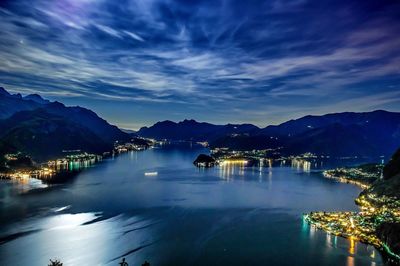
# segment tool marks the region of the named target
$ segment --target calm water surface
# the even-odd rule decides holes
[[[299,168],[284,167],[264,168],[217,167],[212,169],[197,169],[191,164],[198,154],[207,151],[200,148],[172,147],[129,153],[105,161],[83,172],[67,184],[44,188],[39,184],[24,185],[0,181],[0,265],[47,265],[50,258],[58,258],[66,265],[116,265],[125,256],[130,265],[140,265],[146,260],[153,265],[382,265],[381,257],[373,247],[332,236],[312,228],[302,221],[302,213],[317,210],[335,211],[342,210],[358,210],[353,201],[361,189],[322,178],[319,173],[305,172]],[[157,171],[158,176],[145,176],[144,172]]]

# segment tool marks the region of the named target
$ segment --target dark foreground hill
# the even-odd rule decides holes
[[[381,197],[384,196],[394,198],[397,202],[400,201],[400,149],[398,149],[389,162],[385,165],[384,169],[384,173],[383,180],[380,180],[373,184],[371,188],[367,192],[377,195]],[[396,222],[384,222],[378,226],[377,230],[377,234],[380,239],[389,247],[392,252],[396,254],[400,254],[400,223]]]
[[[378,182],[374,183],[372,187],[367,192],[375,194],[379,196],[384,196],[393,197],[400,201],[400,149],[398,149],[392,157],[390,161],[385,165],[383,172],[383,180],[379,180]]]

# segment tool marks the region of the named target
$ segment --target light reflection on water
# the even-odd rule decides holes
[[[301,218],[303,213],[316,210],[357,210],[352,200],[361,190],[357,187],[321,178],[318,174],[291,167],[258,167],[225,166],[208,169],[193,168],[192,162],[198,154],[206,151],[199,149],[182,149],[166,148],[126,154],[106,161],[78,175],[71,183],[42,190],[19,193],[11,183],[0,183],[0,222],[3,228],[0,237],[13,236],[0,245],[0,265],[47,265],[49,258],[59,258],[67,265],[115,265],[122,256],[126,257],[130,265],[141,265],[146,259],[153,265],[257,265],[261,264],[278,265],[284,264],[309,265],[345,265],[352,261],[356,265],[381,265],[380,255],[366,245],[355,243],[352,252],[350,242],[345,239],[327,235],[303,222]],[[159,175],[148,177],[143,173],[156,170]]]
[[[49,186],[41,181],[41,180],[33,178],[21,178],[19,179],[12,179],[8,181],[8,182],[12,183],[15,190],[18,193],[22,194],[27,192],[33,189],[41,189],[46,188]]]
[[[220,177],[220,178],[224,180],[229,181],[235,177],[239,176],[242,177],[244,176],[245,172],[245,164],[241,163],[239,164],[224,164],[219,166],[215,166],[219,169]],[[250,168],[253,169],[255,168]]]
[[[154,222],[137,216],[127,218],[121,215],[106,219],[101,221],[101,216],[97,213],[78,213],[76,214],[64,214],[43,218],[40,222],[36,220],[31,220],[29,224],[21,224],[19,229],[23,229],[26,234],[23,240],[17,239],[7,243],[5,248],[8,255],[19,255],[17,261],[11,257],[3,256],[1,265],[33,265],[47,265],[48,259],[52,258],[61,260],[66,265],[116,265],[117,259],[133,250],[129,247],[135,246],[134,250],[151,244],[150,230],[146,230],[146,227],[150,227]],[[118,249],[109,249],[110,243],[118,243]],[[100,218],[99,222],[94,222],[96,218]]]
[[[326,233],[323,231],[318,229],[314,226],[310,225],[303,219],[302,228],[302,232],[305,234],[309,233],[310,239],[317,239],[325,236],[325,251],[332,252],[336,252],[340,251],[346,256],[346,260],[344,265],[369,265],[374,266],[379,265],[382,263],[375,258],[377,250],[371,246],[362,244],[358,242],[353,239],[345,239],[341,237],[334,235]],[[373,260],[369,261],[361,261],[357,259],[361,254],[366,257],[368,256]]]
[[[311,168],[311,162],[306,160],[302,160],[294,159],[291,162],[291,166],[299,171],[301,170],[305,172],[310,172]]]

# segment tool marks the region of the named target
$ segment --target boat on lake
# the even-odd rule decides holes
[[[152,172],[145,172],[144,175],[147,176],[157,176],[158,174],[158,172],[156,171]]]

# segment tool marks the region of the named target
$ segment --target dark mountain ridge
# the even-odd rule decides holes
[[[87,128],[92,131],[102,139],[107,142],[113,142],[117,140],[123,140],[125,141],[130,139],[129,134],[125,133],[115,126],[110,124],[105,120],[101,118],[94,112],[88,109],[81,107],[67,107],[61,103],[57,102],[52,103],[48,104],[44,107],[48,113],[63,117],[66,119],[72,120],[76,123],[82,126]]]
[[[50,101],[42,98],[40,95],[36,94],[30,94],[22,98],[25,100],[30,100],[43,105],[46,104],[50,103]]]
[[[150,127],[143,127],[137,132],[139,136],[158,139],[200,141],[208,141],[212,147],[225,147],[240,150],[263,149],[278,149],[283,155],[294,155],[309,152],[317,154],[335,156],[376,156],[389,154],[400,145],[400,113],[379,110],[370,112],[359,113],[349,112],[329,114],[320,116],[307,116],[277,125],[260,128],[251,124],[236,124],[216,125],[209,123],[192,120],[185,120],[180,122],[166,121],[159,122]],[[70,127],[84,129],[82,133],[88,131],[95,136],[94,140],[99,141],[99,146],[104,147],[113,143],[117,140],[128,141],[133,135],[122,131],[115,126],[111,125],[92,111],[78,106],[74,107],[68,107],[61,103],[48,101],[35,93],[24,97],[20,94],[10,94],[4,88],[0,88],[0,113],[2,136],[10,141],[16,140],[10,136],[18,133],[11,130],[12,128],[30,124],[38,113],[36,109],[42,109],[41,112],[45,112],[50,121],[54,122],[58,119],[64,119]],[[13,117],[19,112],[33,112],[27,122],[19,125],[14,125],[12,119],[18,121],[18,116]],[[82,143],[82,146],[94,151],[86,140],[87,145]],[[28,129],[35,131],[42,132],[42,127]],[[6,146],[23,147],[12,143]],[[82,139],[90,135],[85,133]],[[56,134],[51,136],[57,138]]]
[[[0,87],[0,150],[1,154],[9,152],[24,152],[34,157],[34,159],[41,160],[50,158],[61,155],[62,150],[78,149],[89,152],[98,153],[108,151],[112,148],[115,141],[127,141],[132,137],[115,126],[111,125],[92,111],[78,106],[74,107],[68,107],[59,102],[51,102],[36,94],[28,95],[24,97],[20,94],[10,94],[5,89]]]
[[[0,119],[8,118],[20,111],[27,111],[39,108],[44,108],[48,113],[60,116],[70,120],[74,120],[76,123],[88,128],[105,141],[114,141],[120,139],[129,139],[129,136],[115,126],[111,125],[105,120],[99,117],[97,114],[90,110],[79,106],[67,107],[63,104],[57,101],[53,102],[43,99],[39,94],[32,94],[22,97],[21,94],[10,94],[5,89],[0,87]]]
[[[308,116],[295,120],[289,121],[278,126],[263,128],[259,134],[272,136],[287,137],[284,145],[286,153],[298,154],[306,152],[337,156],[371,156],[390,155],[400,144],[400,113],[378,110],[373,112],[355,113],[348,112],[318,116]]]
[[[55,157],[62,156],[64,150],[80,150],[88,152],[99,153],[112,149],[112,143],[107,143],[90,130],[71,120],[49,113],[44,109],[36,109],[31,111],[22,111],[15,114],[9,118],[0,121],[0,150],[5,153],[14,153],[20,151],[30,155],[36,160],[43,161]]]
[[[0,87],[0,119],[4,119],[7,118],[20,111],[31,110],[42,107],[44,105],[40,103],[37,103],[39,102],[33,100],[29,97],[27,98],[23,98],[21,94],[11,94],[4,89],[5,88]]]
[[[334,113],[318,116],[307,115],[301,118],[288,121],[278,125],[270,125],[260,130],[259,134],[268,135],[296,135],[313,129],[325,127],[334,124],[339,124],[344,126],[353,125],[357,125],[364,126],[370,124],[377,125],[384,130],[386,126],[391,126],[396,125],[397,127],[400,120],[400,113],[390,112],[382,110],[377,110],[369,112],[352,112]]]
[[[167,121],[158,122],[150,127],[143,127],[136,133],[141,136],[158,139],[178,140],[207,141],[213,140],[228,134],[239,134],[251,132],[259,130],[259,128],[250,124],[242,124],[238,125],[234,124],[220,125],[216,125],[204,122],[198,122],[194,120],[185,120],[177,123],[172,121],[166,120]]]
[[[251,124],[235,125],[215,125],[208,123],[202,123],[191,120],[186,120],[177,123],[170,121],[159,122],[150,127],[141,128],[137,133],[141,136],[159,139],[205,141],[210,142],[211,147],[225,147],[240,150],[265,149],[274,149],[279,147],[281,152],[286,155],[294,155],[309,152],[323,155],[340,156],[373,156],[388,155],[400,145],[400,113],[377,110],[376,111],[359,113],[353,112],[336,113],[319,116],[307,116],[297,119],[288,121],[279,125],[268,126],[261,129]]]

